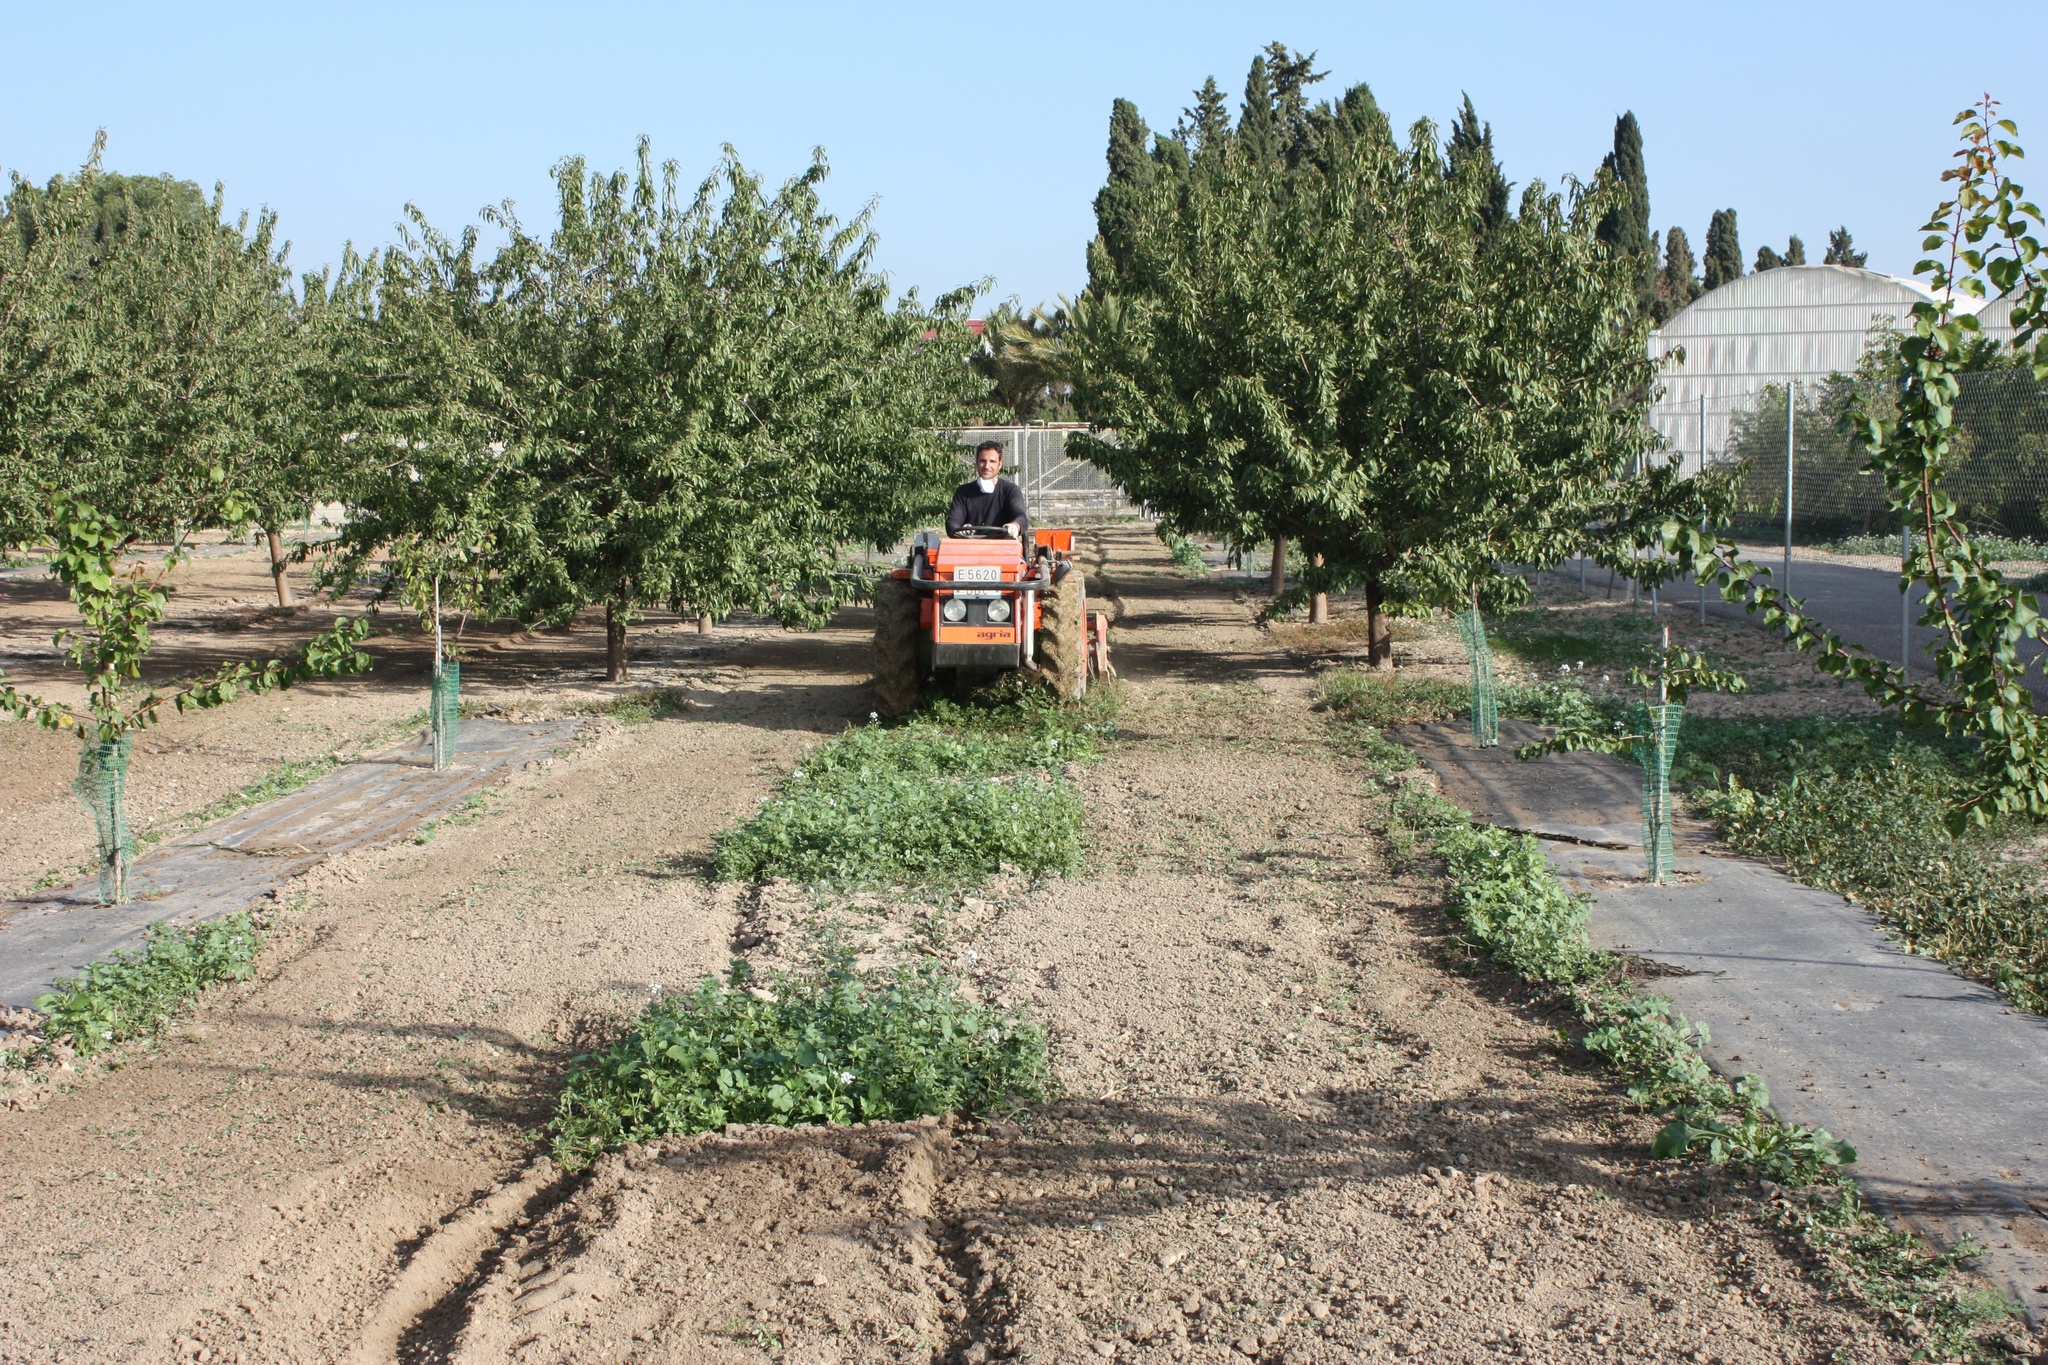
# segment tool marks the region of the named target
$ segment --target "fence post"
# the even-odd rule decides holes
[[[1706,425],[1706,397],[1703,391],[1699,401],[1699,435],[1700,465],[1698,473],[1703,476],[1706,468],[1707,460]],[[1699,622],[1702,627],[1706,624],[1706,595],[1704,582],[1695,575],[1699,598]]]
[[[1782,591],[1789,594],[1792,555],[1794,479],[1794,440],[1797,380],[1791,378],[1787,383],[1787,425],[1785,491],[1785,535]]]

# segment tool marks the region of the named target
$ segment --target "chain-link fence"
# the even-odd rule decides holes
[[[1073,432],[1090,430],[1083,424],[1047,424],[1039,425],[965,428],[944,433],[959,443],[970,465],[972,448],[989,439],[1003,447],[1003,462],[1023,489],[1034,521],[1040,525],[1069,520],[1095,520],[1140,515],[1141,511],[1105,473],[1086,461],[1072,458],[1066,452],[1066,439]],[[1097,432],[1105,440],[1114,439],[1109,433]]]
[[[1861,445],[1841,432],[1836,425],[1857,393],[1857,380],[1837,375],[1823,381],[1768,384],[1749,394],[1705,398],[1684,406],[1661,404],[1651,418],[1674,454],[1692,467],[1741,467],[1742,479],[1736,530],[1775,539],[1785,534],[1788,493],[1793,540],[1805,543],[1863,535],[1896,537],[1899,529],[1886,507],[1885,489],[1878,479],[1862,472],[1866,457]],[[1943,488],[1958,504],[1965,522],[1978,532],[2048,542],[2048,389],[2023,368],[1961,374],[1955,416],[1957,431]],[[1885,395],[1874,394],[1865,402],[1883,404]]]

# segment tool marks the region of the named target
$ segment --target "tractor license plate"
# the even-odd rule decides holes
[[[965,565],[955,568],[953,576],[955,582],[992,582],[1001,580],[1001,568],[996,565]]]

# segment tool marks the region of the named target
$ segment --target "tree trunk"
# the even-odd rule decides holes
[[[1394,665],[1391,636],[1391,622],[1384,610],[1384,593],[1378,579],[1369,579],[1365,587],[1368,623],[1368,665],[1376,668],[1383,665],[1390,668]]]
[[[1326,624],[1329,619],[1329,598],[1327,592],[1319,590],[1312,594],[1310,608],[1310,624]],[[1311,555],[1311,564],[1318,569],[1323,568],[1325,561],[1322,553],[1315,553]]]
[[[1285,592],[1287,538],[1283,535],[1275,535],[1273,542],[1273,555],[1270,570],[1270,592],[1276,597]]]
[[[708,611],[700,611],[697,623],[697,630],[700,635],[712,635],[714,622],[712,614]]]
[[[607,682],[620,683],[628,681],[627,648],[627,631],[624,607],[607,602],[606,608]]]
[[[276,595],[280,606],[290,606],[293,601],[292,591],[286,575],[286,565],[281,538],[277,531],[266,529],[265,534],[267,538]]]

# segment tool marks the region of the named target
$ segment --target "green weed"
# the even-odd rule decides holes
[[[1177,570],[1187,574],[1199,576],[1208,572],[1200,544],[1192,538],[1170,531],[1162,523],[1158,535],[1167,548]]]
[[[1707,1038],[1705,1028],[1672,1013],[1668,999],[1640,996],[1620,976],[1618,959],[1592,945],[1586,933],[1587,903],[1557,881],[1539,844],[1528,836],[1472,825],[1463,811],[1422,788],[1409,788],[1396,804],[1397,817],[1431,837],[1451,883],[1450,911],[1470,951],[1530,981],[1558,988],[1588,1027],[1583,1043],[1621,1074],[1632,1102],[1673,1117],[1657,1141],[1657,1156],[1702,1155],[1714,1163],[1728,1162],[1791,1185],[1806,1185],[1854,1157],[1853,1149],[1821,1130],[1782,1125],[1767,1114],[1767,1094],[1760,1079],[1749,1075],[1731,1086],[1713,1073],[1698,1053]]]
[[[1093,759],[1099,751],[1096,725],[1053,708],[1031,711],[1021,703],[993,719],[949,702],[903,725],[855,727],[811,751],[748,823],[717,838],[713,870],[723,880],[786,878],[818,885],[969,884],[1007,865],[1038,875],[1072,872],[1081,863],[1081,800],[1063,775],[1063,764]]]
[[[184,928],[161,923],[149,925],[145,946],[136,953],[116,953],[106,961],[90,964],[78,978],[59,978],[53,991],[36,1000],[36,1008],[45,1016],[42,1031],[47,1041],[64,1041],[79,1055],[88,1057],[129,1039],[156,1034],[172,1023],[203,988],[220,981],[248,979],[262,941],[248,914],[242,913]]]
[[[842,949],[813,971],[775,975],[758,987],[743,963],[735,961],[725,982],[707,976],[691,994],[650,1003],[631,1036],[602,1052],[578,1058],[549,1127],[556,1158],[576,1170],[610,1147],[663,1135],[706,1131],[730,1123],[802,1124],[900,1120],[952,1112],[976,1114],[1044,1098],[1050,1079],[1045,1032],[1036,1024],[971,1003],[941,967],[928,962],[867,976],[857,972]]]
[[[1989,534],[1972,536],[1973,540],[1985,556],[1992,561],[2035,560],[2048,559],[2048,545],[2024,539]],[[1901,550],[1900,534],[1895,531],[1887,535],[1850,535],[1817,543],[1815,548],[1827,552],[1849,555],[1886,555],[1896,558]]]

